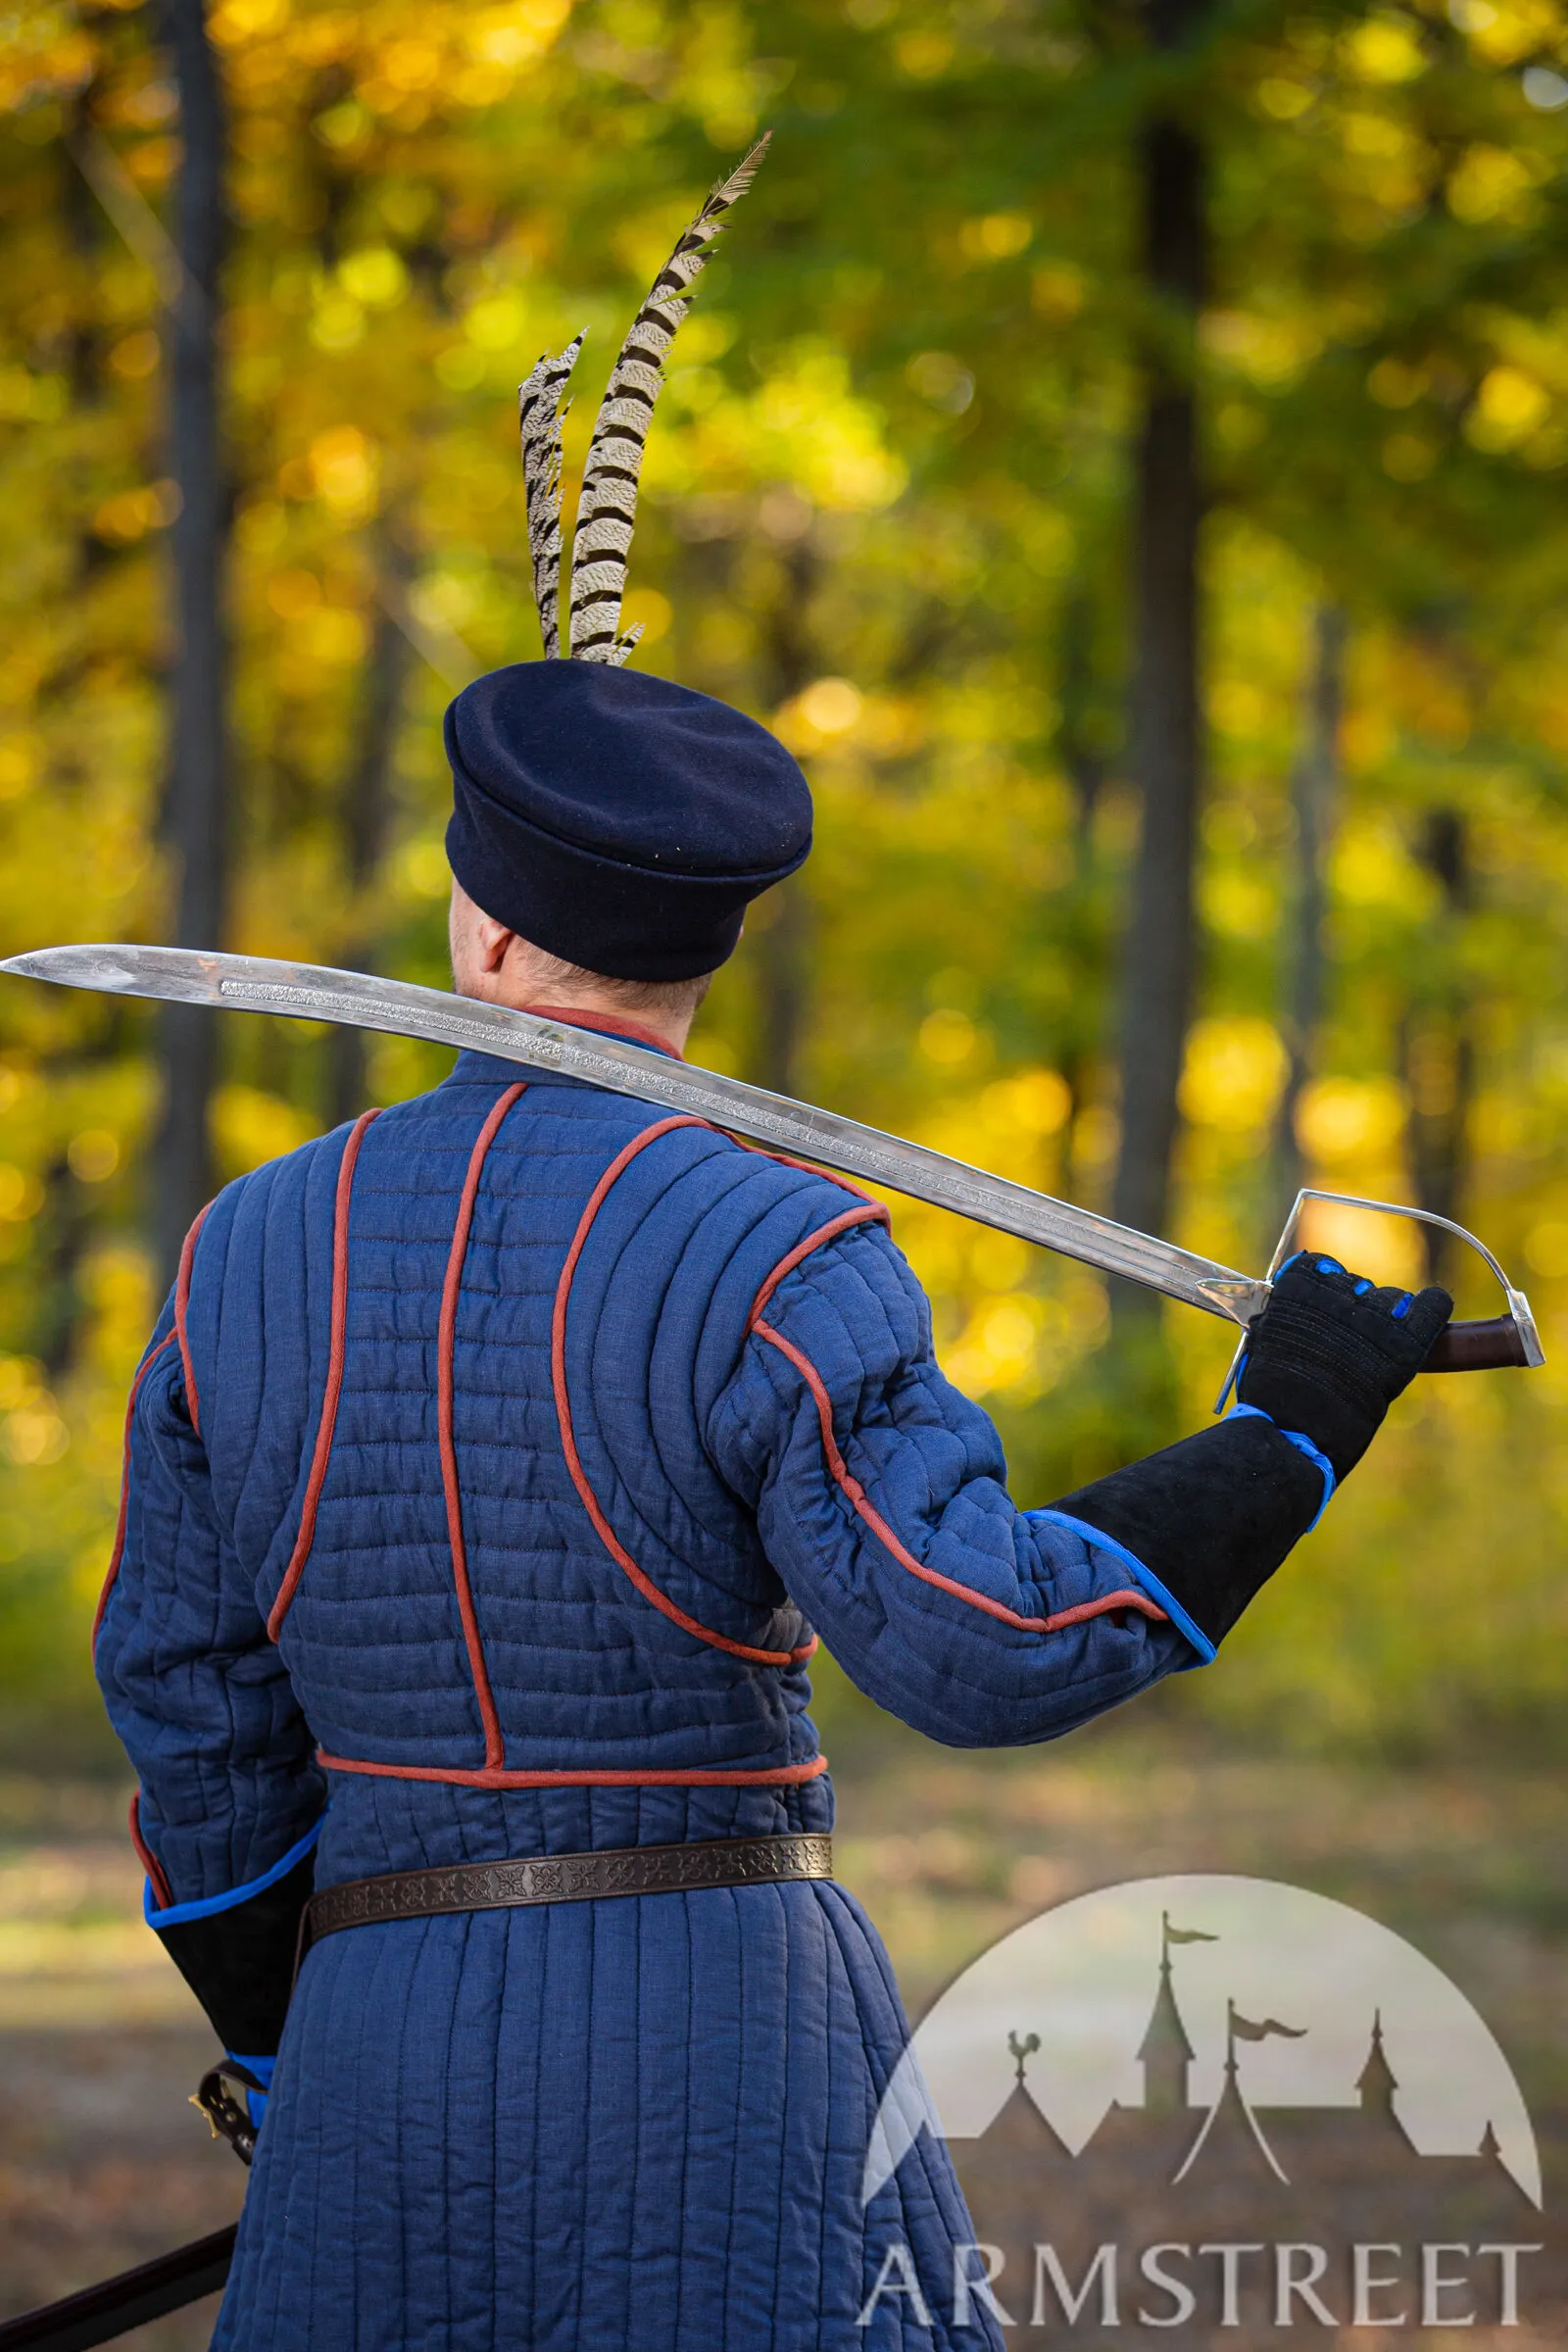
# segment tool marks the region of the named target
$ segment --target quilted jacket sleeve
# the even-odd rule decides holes
[[[288,1995],[299,1912],[308,1896],[324,1791],[308,1729],[214,1503],[205,1451],[188,1410],[181,1358],[172,1315],[166,1308],[137,1378],[127,1421],[123,1526],[95,1642],[95,1668],[111,1720],[141,1784],[133,1823],[148,1875],[146,1912],[230,2050],[257,2056],[275,2049]]]
[[[1002,1445],[989,1416],[946,1382],[932,1352],[928,1304],[903,1257],[881,1230],[864,1225],[812,1252],[768,1298],[710,1421],[710,1444],[724,1476],[756,1512],[767,1556],[841,1665],[869,1696],[933,1738],[957,1745],[1020,1744],[1056,1736],[1128,1698],[1173,1670],[1211,1659],[1215,1643],[1148,1561],[1095,1521],[1092,1489],[1060,1510],[1020,1510],[1007,1494]],[[1248,1489],[1246,1449],[1277,1446],[1290,1486],[1289,1531],[1254,1547],[1249,1592],[1261,1583],[1318,1507],[1319,1479],[1273,1432],[1243,1422],[1187,1442],[1177,1505],[1214,1493],[1212,1536],[1224,1545],[1230,1488]],[[1212,1460],[1192,1455],[1214,1434],[1230,1451]],[[1154,1456],[1147,1467],[1169,1489],[1168,1456]]]

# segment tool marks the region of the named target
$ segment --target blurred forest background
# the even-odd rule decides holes
[[[1414,1756],[1466,1743],[1560,1754],[1568,1721],[1568,1453],[1557,1444],[1568,1360],[1568,9],[1549,0],[622,0],[166,1],[165,8],[26,0],[0,24],[0,946],[172,938],[445,981],[442,707],[479,669],[534,656],[514,392],[539,353],[591,326],[566,440],[567,513],[603,377],[645,287],[709,182],[768,123],[775,145],[683,328],[652,440],[626,618],[645,624],[636,662],[753,710],[802,756],[819,797],[818,852],[803,877],[763,905],[699,1024],[694,1058],[825,1102],[1256,1268],[1298,1180],[1419,1201],[1478,1228],[1537,1300],[1547,1370],[1425,1384],[1219,1662],[1158,1702],[1224,1737]],[[442,1054],[284,1022],[183,1016],[10,982],[0,989],[0,1694],[14,1750],[101,1748],[84,1644],[115,1518],[123,1395],[182,1226],[211,1187],[355,1111],[433,1082]],[[936,1212],[898,1205],[895,1227],[934,1296],[944,1366],[999,1417],[1021,1501],[1039,1502],[1203,1416],[1229,1353],[1219,1323],[1114,1302],[1086,1272]],[[1494,1311],[1484,1284],[1444,1258],[1468,1312]],[[1411,1227],[1374,1270],[1423,1271]]]

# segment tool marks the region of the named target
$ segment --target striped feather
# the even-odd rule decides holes
[[[546,660],[560,658],[559,598],[562,547],[561,516],[562,430],[564,414],[559,403],[585,336],[581,332],[559,356],[543,355],[518,391],[519,427],[532,578]]]
[[[570,581],[569,657],[620,666],[641,630],[620,634],[619,623],[643,453],[668,349],[690,305],[690,293],[732,208],[750,185],[771,138],[768,132],[710,193],[656,279],[612,372],[591,441],[576,516]]]

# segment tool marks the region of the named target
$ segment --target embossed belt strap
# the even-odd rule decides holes
[[[756,1838],[681,1842],[413,1871],[347,1882],[324,1888],[311,1897],[302,1922],[301,1952],[323,1936],[354,1926],[446,1914],[683,1890],[832,1878],[832,1839],[827,1835],[790,1834]]]

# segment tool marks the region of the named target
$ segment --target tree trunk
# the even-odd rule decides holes
[[[1303,738],[1292,780],[1295,879],[1285,1018],[1288,1071],[1277,1118],[1276,1147],[1282,1220],[1306,1175],[1296,1128],[1301,1097],[1315,1067],[1315,1050],[1325,992],[1326,859],[1339,782],[1339,740],[1343,711],[1347,618],[1338,607],[1322,606],[1316,613],[1313,662],[1305,699]]]
[[[349,964],[368,970],[375,962],[377,945],[367,906],[385,855],[391,810],[391,777],[411,648],[398,617],[412,573],[411,551],[397,530],[388,530],[377,556],[385,593],[377,601],[371,643],[364,673],[358,730],[341,803],[345,876],[352,909],[342,951]],[[354,1118],[365,1104],[367,1040],[363,1031],[339,1026],[330,1033],[328,1070],[328,1119],[333,1126]]]
[[[1458,960],[1459,931],[1474,899],[1465,816],[1452,808],[1436,809],[1429,815],[1420,849],[1421,859],[1443,889],[1444,908],[1435,929],[1433,963],[1440,976],[1437,988],[1408,1013],[1400,1029],[1400,1064],[1410,1102],[1409,1152],[1416,1203],[1430,1212],[1457,1221],[1465,1190],[1469,1115],[1474,1092],[1475,1054],[1464,983]],[[1450,1236],[1423,1227],[1430,1280],[1447,1284],[1461,1247]]]
[[[230,506],[220,445],[218,336],[220,273],[227,232],[224,197],[226,128],[222,92],[202,0],[167,0],[167,21],[179,95],[182,150],[177,181],[175,235],[183,274],[170,327],[170,466],[181,505],[172,530],[175,634],[166,832],[177,867],[176,943],[183,947],[217,948],[223,937],[227,843],[225,560]],[[172,1004],[163,1013],[164,1117],[155,1156],[157,1247],[164,1276],[172,1278],[184,1232],[214,1188],[208,1114],[217,1072],[218,1031],[211,1011]]]
[[[758,923],[756,962],[759,995],[756,1053],[756,1082],[792,1097],[799,1093],[799,1044],[808,1006],[809,906],[799,874],[772,891]],[[775,709],[803,691],[816,673],[815,652],[807,613],[819,564],[808,529],[779,550],[779,588],[770,612],[767,639],[769,698]]]
[[[1192,131],[1170,119],[1156,119],[1144,131],[1142,161],[1146,269],[1156,317],[1146,353],[1147,406],[1138,449],[1135,534],[1135,664],[1131,715],[1132,765],[1142,799],[1142,830],[1125,960],[1121,1074],[1121,1146],[1113,1196],[1114,1216],[1155,1233],[1165,1226],[1177,1118],[1177,1094],[1194,982],[1194,863],[1200,778],[1198,549],[1202,504],[1189,345],[1203,292],[1205,228],[1202,153]],[[1191,0],[1172,0],[1149,13],[1160,46],[1174,46],[1200,13]],[[1117,1309],[1144,1319],[1156,1308],[1152,1295],[1127,1293]]]
[[[1070,593],[1062,616],[1060,637],[1057,752],[1073,796],[1073,864],[1065,942],[1078,977],[1080,1001],[1061,1035],[1056,1061],[1070,1097],[1064,1132],[1061,1184],[1068,1199],[1078,1199],[1082,1172],[1075,1153],[1079,1115],[1089,1098],[1104,1045],[1096,1033],[1089,1007],[1098,997],[1103,977],[1103,946],[1095,917],[1095,828],[1106,771],[1105,754],[1095,721],[1096,685],[1094,656],[1095,614],[1088,587],[1080,581]]]

